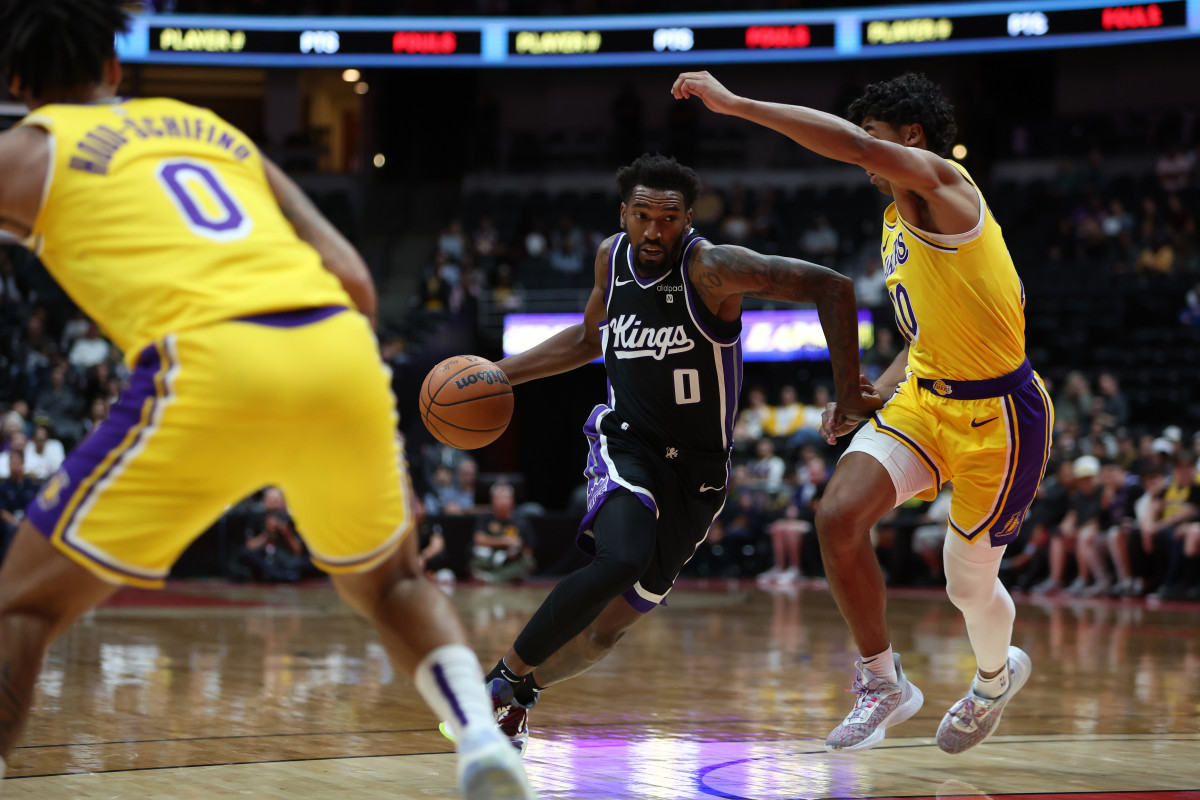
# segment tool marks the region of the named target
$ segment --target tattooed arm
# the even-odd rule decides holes
[[[374,328],[376,321],[377,298],[372,278],[364,261],[352,244],[326,219],[299,187],[280,168],[264,157],[263,162],[268,182],[286,219],[290,222],[298,236],[317,251],[325,268],[337,277],[361,313],[368,317]]]
[[[877,394],[860,386],[858,323],[853,281],[830,269],[797,259],[763,255],[745,248],[727,245],[699,247],[688,270],[691,280],[705,304],[722,318],[731,319],[739,313],[741,296],[815,304],[829,347],[839,407],[844,415],[851,419],[864,419],[882,405]]]

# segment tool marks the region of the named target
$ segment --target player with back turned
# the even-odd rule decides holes
[[[413,677],[423,699],[459,733],[459,781],[468,798],[533,798],[519,760],[494,723],[479,664],[446,597],[423,577],[412,532],[411,491],[397,439],[395,403],[372,333],[375,291],[363,260],[281,171],[262,156],[245,135],[210,111],[168,99],[116,98],[121,73],[113,38],[129,24],[120,0],[0,0],[0,65],[13,93],[32,109],[16,128],[0,135],[0,230],[31,248],[76,303],[123,349],[132,372],[128,387],[105,420],[65,462],[30,504],[0,572],[0,776],[26,718],[45,648],[78,617],[110,596],[121,584],[158,588],[183,550],[234,502],[271,483],[284,489],[316,564],[329,573],[340,596],[375,626],[396,668]]]
[[[862,654],[853,687],[858,696],[854,709],[826,740],[827,750],[861,750],[881,742],[887,728],[913,716],[924,702],[920,691],[905,676],[887,634],[885,586],[868,531],[887,511],[915,496],[931,500],[944,482],[953,481],[954,494],[943,555],[949,598],[963,613],[978,669],[967,694],[946,712],[936,733],[939,747],[949,753],[964,752],[993,733],[1008,702],[1030,676],[1029,656],[1011,644],[1016,608],[997,574],[1006,545],[1016,537],[1046,467],[1054,414],[1046,389],[1024,355],[1024,291],[998,226],[974,181],[961,166],[943,157],[956,131],[951,108],[938,87],[922,75],[909,74],[871,86],[850,106],[850,121],[809,108],[756,101],[734,95],[707,72],[681,73],[671,89],[676,99],[699,97],[710,110],[743,118],[785,134],[814,153],[863,167],[873,184],[895,201],[885,210],[881,251],[889,294],[907,346],[875,383],[886,404],[855,437],[832,476],[818,512],[817,527],[829,585]],[[830,444],[859,425],[841,409],[840,397],[824,414],[822,430]]]
[[[841,407],[849,417],[865,417],[880,406],[879,397],[860,392],[858,325],[852,281],[830,270],[796,259],[762,255],[741,247],[713,245],[692,228],[692,207],[701,187],[697,174],[669,157],[644,155],[617,173],[621,232],[607,239],[596,252],[594,285],[582,321],[525,352],[497,362],[514,385],[575,369],[603,355],[609,386],[607,401],[595,407],[583,429],[589,441],[587,508],[577,541],[594,560],[559,582],[488,677],[499,724],[523,753],[528,737],[528,713],[542,689],[581,673],[601,659],[644,614],[664,603],[683,565],[689,560],[726,502],[733,425],[742,378],[740,319],[743,296],[816,304],[828,343]]]

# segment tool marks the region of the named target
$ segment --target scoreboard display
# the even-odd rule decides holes
[[[1106,34],[1116,40],[1127,32],[1185,28],[1187,23],[1186,2],[1164,2],[1129,6],[1110,6],[1040,11],[1036,10],[959,16],[930,16],[895,18],[875,18],[862,21],[862,43],[866,47],[972,39],[1025,39],[1076,34]]]
[[[299,67],[312,66],[349,67],[558,67],[674,64],[682,66],[742,62],[823,60],[1106,45],[1200,37],[1200,0],[1178,0],[1118,5],[1090,0],[1062,0],[1003,2],[984,2],[782,12],[739,12],[624,16],[443,18],[425,17],[256,17],[177,15],[141,15],[130,32],[118,39],[118,53],[127,62]]]
[[[509,58],[557,54],[618,54],[679,53],[719,51],[749,51],[788,50],[833,48],[835,43],[835,26],[831,23],[808,25],[747,25],[712,27],[693,27],[682,24],[671,27],[611,29],[607,30],[556,30],[524,29],[509,32]]]

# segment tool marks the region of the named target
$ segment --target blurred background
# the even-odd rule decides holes
[[[683,14],[678,3],[577,0],[312,0],[157,0],[142,5],[136,27],[118,45],[126,69],[122,94],[174,97],[213,109],[248,134],[303,187],[367,258],[380,291],[380,350],[391,367],[414,480],[425,511],[422,530],[430,571],[446,580],[512,581],[564,572],[579,563],[572,536],[581,511],[587,413],[605,397],[601,365],[517,388],[514,421],[496,444],[468,454],[436,444],[418,420],[416,393],[428,369],[450,354],[473,353],[496,359],[570,321],[585,305],[596,246],[619,228],[614,171],[644,152],[663,152],[695,168],[705,182],[694,225],[711,240],[815,261],[854,277],[863,310],[864,368],[875,377],[901,348],[879,263],[880,217],[886,202],[857,168],[820,159],[770,131],[671,99],[668,89],[681,69],[709,69],[736,93],[841,113],[867,83],[918,70],[942,84],[957,110],[959,133],[953,153],[978,181],[1004,234],[1026,289],[1028,353],[1057,403],[1054,457],[1040,498],[1006,564],[1005,581],[1027,591],[1200,597],[1200,578],[1187,570],[1200,551],[1197,518],[1146,533],[1145,517],[1186,509],[1200,447],[1200,237],[1200,3],[1195,0],[1114,6],[1084,2],[928,6],[693,0]],[[746,367],[730,503],[688,572],[785,583],[822,574],[810,520],[838,453],[814,435],[832,376],[819,339],[791,308],[750,300],[757,321]],[[3,412],[0,513],[10,533],[25,498],[105,416],[126,377],[119,355],[25,250],[0,246],[0,408]],[[175,575],[290,581],[313,576],[281,496],[267,492],[236,506],[188,551]],[[945,502],[902,507],[875,531],[880,558],[892,583],[938,583]],[[24,109],[0,93],[0,129],[20,119]],[[494,548],[495,520],[520,546]]]

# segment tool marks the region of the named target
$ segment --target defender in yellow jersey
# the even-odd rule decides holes
[[[888,402],[854,438],[830,480],[816,520],[829,585],[862,653],[854,685],[856,707],[828,737],[825,747],[835,751],[868,749],[883,740],[887,728],[912,716],[922,707],[922,693],[903,673],[887,632],[884,582],[870,543],[869,530],[887,511],[915,496],[930,498],[948,481],[954,492],[943,556],[948,595],[964,616],[979,669],[968,692],[945,713],[936,740],[944,751],[957,754],[980,743],[994,731],[1007,704],[1032,670],[1027,654],[1010,645],[1016,608],[997,574],[1006,545],[1016,537],[1042,477],[1050,447],[1054,413],[1044,387],[1025,357],[1023,289],[997,223],[967,171],[943,157],[956,133],[951,108],[939,89],[922,75],[910,74],[871,86],[850,107],[850,121],[813,109],[756,101],[736,96],[706,72],[680,74],[671,91],[679,100],[697,95],[712,111],[738,116],[781,132],[817,154],[863,167],[872,183],[895,200],[885,213],[881,253],[890,297],[907,346],[873,386],[863,376],[862,389],[875,390]],[[825,410],[822,431],[830,444],[859,425],[834,403]]]
[[[167,99],[116,99],[120,74],[113,37],[129,23],[119,0],[40,0],[0,3],[0,67],[31,112],[14,130],[0,135],[0,230],[31,247],[67,292],[125,352],[132,379],[108,418],[73,452],[30,505],[0,571],[0,743],[0,777],[22,726],[45,649],[74,619],[112,594],[120,584],[159,587],[184,549],[231,504],[268,484],[284,489],[316,563],[331,574],[339,594],[374,625],[397,668],[413,677],[422,697],[456,730],[460,784],[469,798],[533,797],[516,752],[496,727],[481,670],[447,597],[423,577],[412,530],[411,491],[396,430],[395,400],[373,336],[375,292],[363,260],[281,171],[262,157],[245,135],[208,110]]]

